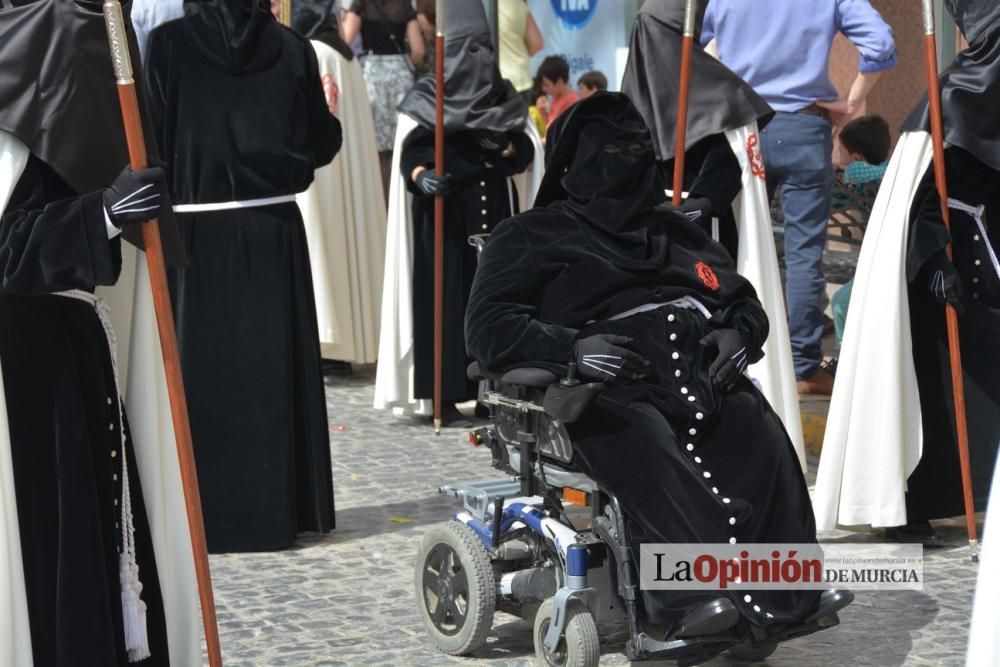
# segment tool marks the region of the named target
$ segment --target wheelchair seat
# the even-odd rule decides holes
[[[516,368],[501,372],[495,372],[484,368],[477,362],[472,362],[467,369],[467,377],[472,381],[489,380],[506,384],[511,384],[534,388],[544,389],[558,382],[560,378],[556,373],[548,369],[529,367]]]

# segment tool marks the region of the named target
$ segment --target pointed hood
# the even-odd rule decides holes
[[[509,131],[523,128],[527,114],[527,106],[511,85],[501,77],[497,58],[483,4],[477,0],[464,0],[449,4],[447,13],[436,20],[444,20],[445,50],[445,129],[449,132],[476,129],[480,130]],[[402,101],[399,110],[415,119],[423,127],[433,129],[435,125],[435,102],[436,84],[433,73],[420,79]]]
[[[621,90],[630,97],[651,129],[658,159],[664,162],[674,158],[685,8],[685,0],[646,0],[639,11],[631,37],[629,57]],[[706,3],[698,3],[702,7],[697,18],[695,41],[693,50],[687,133],[687,146],[693,146],[706,137],[745,126],[756,120],[761,128],[774,116],[773,110],[748,84],[697,45]]]
[[[944,0],[946,7],[965,36],[970,45],[975,45],[984,40],[1000,27],[1000,4],[995,0]]]
[[[337,0],[294,0],[292,10],[292,28],[308,39],[318,41],[326,44],[337,51],[347,60],[354,60],[354,54],[351,48],[341,37],[339,21],[337,13]]]
[[[275,62],[281,53],[280,27],[271,13],[269,0],[184,0],[185,16],[185,28],[193,41],[208,60],[223,70],[235,73],[255,71],[266,68]]]

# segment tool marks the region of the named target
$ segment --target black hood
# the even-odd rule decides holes
[[[680,66],[685,6],[685,0],[646,0],[639,11],[631,37],[629,57],[621,90],[629,96],[650,127],[659,161],[674,159],[680,78]],[[701,48],[698,43],[705,3],[699,3],[702,8],[699,12],[693,53],[686,142],[689,147],[709,136],[746,126],[756,120],[761,128],[774,116],[773,110],[745,81]]]
[[[293,4],[292,17],[292,28],[308,39],[319,41],[326,44],[337,51],[347,60],[354,60],[354,52],[341,36],[337,10],[337,0],[296,0]]]
[[[527,106],[510,84],[501,77],[496,53],[482,3],[477,0],[462,0],[449,4],[444,20],[445,45],[445,131],[450,132],[475,129],[507,132],[523,128],[526,122]],[[430,74],[420,79],[406,96],[399,107],[399,111],[412,117],[423,127],[431,129],[435,128],[435,105],[436,83],[434,76]]]
[[[992,168],[1000,171],[1000,117],[995,111],[1000,105],[1000,4],[995,0],[946,0],[947,7],[963,30],[971,47],[960,53],[940,77],[945,138],[948,143],[961,147]],[[904,124],[903,129],[909,131],[920,130],[929,131],[929,104],[926,93]]]
[[[183,20],[189,36],[208,60],[223,70],[236,73],[256,71],[267,68],[277,60],[281,52],[280,27],[271,13],[269,0],[184,0],[185,16]]]

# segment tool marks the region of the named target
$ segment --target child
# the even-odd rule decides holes
[[[860,211],[864,222],[869,218],[874,199],[887,168],[891,142],[889,126],[885,119],[877,115],[866,115],[851,121],[840,131],[835,157],[837,164],[845,167],[841,181],[835,187],[833,211],[856,209]],[[853,278],[833,295],[831,302],[838,345],[842,343],[853,282]]]
[[[594,70],[587,72],[580,77],[577,86],[580,100],[586,98],[598,91],[603,91],[608,89],[608,82],[606,77],[602,72]]]
[[[537,75],[533,81],[533,85],[530,91],[531,99],[536,101],[529,106],[529,114],[537,129],[541,138],[545,138],[547,128],[545,120],[539,105],[543,104],[547,104],[547,99],[545,96],[540,79]]]
[[[543,91],[548,99],[540,98],[535,102],[545,121],[546,127],[550,127],[559,115],[579,100],[579,96],[568,84],[570,73],[568,62],[561,56],[549,56],[544,59],[538,70],[538,77],[541,82]]]

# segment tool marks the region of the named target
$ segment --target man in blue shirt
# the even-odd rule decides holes
[[[820,367],[825,283],[822,261],[833,188],[832,131],[863,111],[866,98],[882,72],[896,65],[896,51],[891,28],[867,0],[768,0],[767,12],[748,0],[710,0],[701,34],[704,45],[714,40],[721,61],[747,81],[778,113],[761,135],[769,195],[780,194],[786,221],[785,240],[789,326],[799,393],[804,394],[830,394],[834,378]],[[840,99],[828,75],[830,53],[836,33],[843,33],[860,51],[859,73],[846,99]]]

